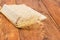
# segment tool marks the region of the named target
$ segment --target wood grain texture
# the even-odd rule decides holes
[[[5,4],[26,4],[35,10],[37,10],[37,11],[42,13],[43,15],[47,16],[47,19],[43,21],[44,25],[43,26],[39,26],[41,27],[37,30],[33,30],[19,29],[17,28],[8,20],[7,19],[5,16],[0,13],[0,40],[60,40],[60,17],[59,19],[60,15],[60,8],[59,4],[60,6],[60,1],[58,0],[0,0],[0,5],[3,6]]]
[[[60,30],[59,27],[60,29],[60,17],[59,19],[60,15],[60,8],[58,2],[57,4],[58,0],[49,0],[45,1],[47,0],[44,1],[42,0],[44,4],[49,12],[53,19],[56,23],[58,26],[57,28]]]

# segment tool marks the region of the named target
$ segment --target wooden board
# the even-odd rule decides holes
[[[43,15],[47,16],[47,19],[43,21],[45,22],[42,22],[45,24],[43,26],[39,26],[44,28],[41,29],[41,28],[37,30],[33,30],[19,29],[17,28],[8,20],[7,19],[4,15],[0,13],[0,40],[60,40],[60,17],[59,19],[60,15],[60,8],[59,3],[60,1],[58,0],[0,0],[0,5],[3,6],[5,4],[24,4],[22,3],[26,4],[32,8],[38,11],[39,13],[40,11]]]

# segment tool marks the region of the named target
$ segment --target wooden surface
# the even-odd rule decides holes
[[[41,28],[36,30],[32,30],[20,29],[17,28],[8,20],[7,19],[5,16],[0,13],[0,40],[60,40],[60,0],[0,0],[0,5],[3,6],[5,4],[24,4],[22,3],[26,4],[32,8],[38,11],[39,12],[40,12],[44,15],[48,17],[46,18],[48,19],[44,20],[43,24],[44,22],[44,25],[39,27],[43,27],[41,30]]]

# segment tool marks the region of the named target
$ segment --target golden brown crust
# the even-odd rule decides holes
[[[37,19],[38,20],[32,19],[30,19],[26,21],[22,21],[18,20],[16,26],[16,27],[26,29],[38,29],[42,24],[42,22],[41,21]]]

